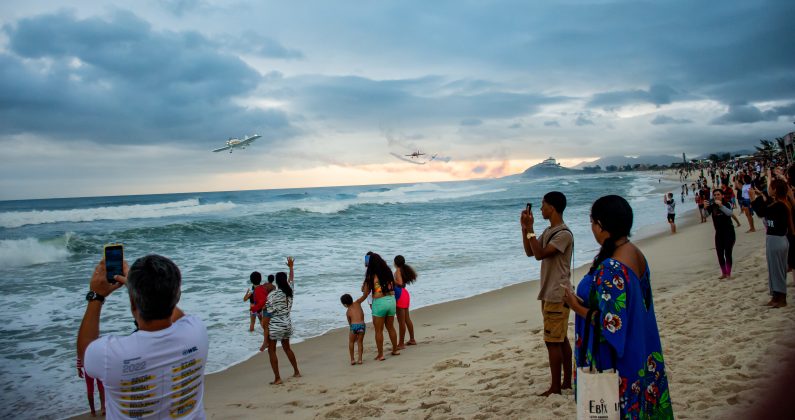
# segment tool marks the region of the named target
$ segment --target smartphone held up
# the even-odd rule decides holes
[[[104,248],[104,256],[107,281],[112,284],[117,283],[114,277],[117,275],[123,275],[123,259],[124,261],[123,245],[119,243],[114,243],[110,244],[106,244]]]

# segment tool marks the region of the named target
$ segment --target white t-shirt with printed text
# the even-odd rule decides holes
[[[168,328],[157,331],[138,331],[126,336],[104,336],[92,342],[87,348],[84,359],[84,367],[87,374],[102,381],[105,386],[107,419],[140,418],[178,418],[205,419],[203,402],[204,384],[204,373],[208,352],[208,335],[204,324],[197,316],[185,315]]]

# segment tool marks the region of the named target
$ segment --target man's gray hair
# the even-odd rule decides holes
[[[166,319],[170,317],[176,305],[180,298],[181,274],[177,266],[168,258],[159,255],[151,254],[136,260],[130,268],[127,278],[127,289],[141,319],[148,321]]]

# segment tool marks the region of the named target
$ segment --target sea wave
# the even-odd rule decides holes
[[[69,232],[60,237],[49,239],[41,239],[33,238],[0,240],[0,267],[19,267],[63,261],[70,255],[69,246],[74,237],[73,233]]]
[[[0,227],[13,228],[29,225],[33,225],[66,222],[89,222],[101,220],[122,220],[142,218],[156,218],[218,212],[232,209],[237,206],[231,202],[224,202],[208,204],[201,204],[197,198],[185,200],[155,204],[142,204],[60,210],[36,210],[17,212],[6,212],[0,213]]]

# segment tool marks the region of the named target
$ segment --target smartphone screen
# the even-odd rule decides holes
[[[113,244],[111,245],[106,245],[104,249],[104,254],[107,277],[107,281],[110,283],[117,283],[114,279],[114,275],[123,275],[123,246],[120,244]]]

